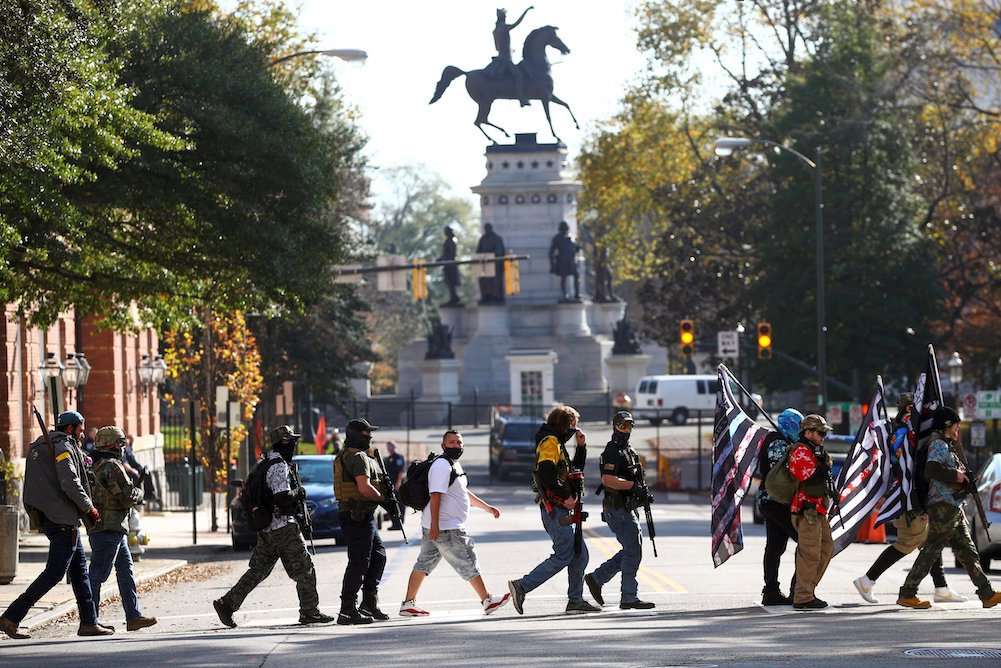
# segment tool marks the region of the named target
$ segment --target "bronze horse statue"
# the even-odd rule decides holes
[[[553,129],[549,107],[550,101],[566,108],[578,129],[579,125],[568,104],[553,94],[553,81],[546,53],[546,47],[554,47],[564,55],[571,53],[569,49],[556,34],[557,27],[545,26],[534,30],[526,37],[523,48],[523,60],[517,65],[523,76],[525,98],[541,101],[551,131],[556,140],[561,141]],[[499,76],[492,74],[491,67],[467,72],[453,66],[447,66],[443,71],[441,79],[438,83],[431,104],[439,100],[452,81],[462,75],[466,75],[466,88],[469,95],[480,107],[474,124],[490,141],[496,143],[483,128],[484,124],[500,130],[506,137],[510,137],[509,132],[487,120],[493,102],[498,99],[518,99],[514,77],[506,73]]]

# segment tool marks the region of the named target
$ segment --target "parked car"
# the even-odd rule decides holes
[[[964,503],[965,514],[970,520],[972,537],[980,558],[981,566],[985,572],[989,570],[991,559],[1001,559],[1001,453],[995,453],[983,463],[979,471],[977,480],[980,498],[988,521],[993,529],[990,540],[988,540],[985,526],[981,520],[972,495],[967,498]]]
[[[333,491],[333,455],[297,455],[293,460],[298,466],[301,481],[307,492],[306,507],[312,519],[314,540],[325,539],[333,539],[338,545],[344,541],[339,521],[339,507]],[[234,550],[248,550],[256,546],[256,533],[247,527],[247,520],[240,503],[241,485],[240,492],[236,494],[230,507],[231,517],[231,542]]]
[[[831,434],[825,438],[824,445],[832,460],[832,468],[831,475],[833,479],[837,481],[849,450],[854,440],[854,436]],[[753,520],[755,524],[764,524],[764,519],[756,505],[753,505]],[[752,480],[760,486],[764,482],[759,478],[756,468]],[[754,495],[750,492],[757,491],[757,486],[752,485],[748,494],[752,499],[752,505]]]
[[[491,475],[503,479],[514,473],[531,473],[535,462],[535,436],[543,423],[542,418],[498,415],[494,420],[489,437],[489,469]]]

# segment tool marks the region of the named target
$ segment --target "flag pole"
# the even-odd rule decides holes
[[[747,398],[757,409],[761,415],[763,415],[776,430],[780,431],[779,427],[754,399],[745,387],[736,379],[732,373],[726,366],[727,365],[721,363],[719,366],[726,374],[737,386]]]

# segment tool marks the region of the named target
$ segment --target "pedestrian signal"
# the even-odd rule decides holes
[[[427,270],[426,263],[422,260],[412,260],[412,293],[414,301],[421,301],[428,299]]]
[[[679,325],[679,341],[682,355],[692,355],[694,348],[694,321],[690,319],[681,319]]]
[[[769,322],[760,322],[757,326],[758,359],[767,360],[772,359],[772,328]]]
[[[513,256],[506,256],[504,260],[504,283],[506,295],[520,294],[520,283],[519,262],[517,258]]]

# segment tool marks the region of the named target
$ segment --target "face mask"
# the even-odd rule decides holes
[[[563,438],[564,443],[570,440],[576,436],[577,430],[575,429],[569,429],[564,433]]]
[[[445,454],[450,460],[454,461],[458,460],[461,456],[463,452],[463,448],[445,447],[443,450]]]
[[[616,430],[614,430],[612,436],[612,442],[617,445],[623,445],[628,444],[630,433],[627,433]]]
[[[279,443],[274,446],[274,450],[279,453],[282,458],[287,462],[291,462],[297,448],[297,444],[293,442],[294,443]]]

